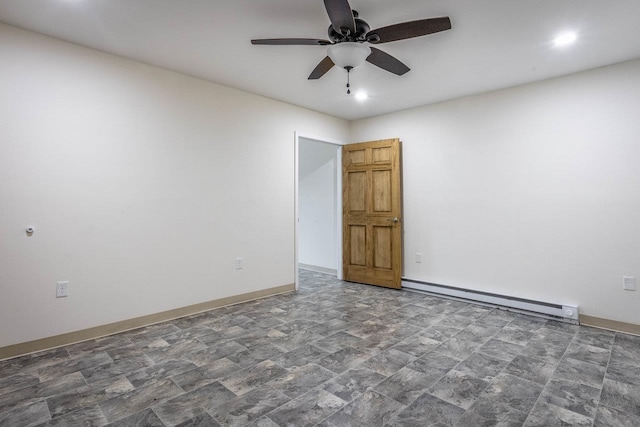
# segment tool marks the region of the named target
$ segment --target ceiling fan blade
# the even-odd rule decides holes
[[[372,30],[366,36],[368,41],[374,44],[383,43],[412,38],[439,32],[451,29],[450,17],[439,17],[406,22],[392,25]]]
[[[397,75],[402,75],[410,71],[410,68],[400,61],[394,57],[376,48],[371,47],[371,53],[366,59],[366,61],[383,69]]]
[[[334,65],[333,61],[327,56],[317,65],[308,78],[309,80],[316,79],[320,78],[331,69]]]
[[[255,39],[250,41],[254,45],[328,45],[333,44],[327,40],[316,39],[298,38],[277,38],[275,39]]]
[[[351,34],[355,34],[356,30],[355,26],[355,22],[352,10],[347,0],[324,0],[325,7],[333,27],[336,32],[343,34],[345,29],[349,30]]]

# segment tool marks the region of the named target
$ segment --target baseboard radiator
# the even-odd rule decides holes
[[[579,318],[578,307],[574,305],[567,305],[550,303],[472,290],[415,280],[407,278],[402,278],[402,288],[410,290],[419,291],[439,296],[460,300],[470,301],[521,313],[534,315],[575,324],[579,324]]]

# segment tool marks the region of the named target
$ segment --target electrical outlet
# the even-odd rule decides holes
[[[627,276],[623,276],[623,289],[625,290],[632,291],[636,291],[636,288],[635,277]]]
[[[236,258],[235,263],[236,261],[236,270],[240,270],[243,269],[243,258]]]
[[[422,254],[420,253],[416,253],[415,256],[415,262],[418,263],[422,263]]]
[[[56,298],[68,297],[68,281],[61,281],[56,283]]]

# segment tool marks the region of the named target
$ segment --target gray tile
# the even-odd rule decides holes
[[[493,401],[492,399],[480,398],[476,402],[470,409],[466,411],[458,421],[455,427],[476,427],[480,426],[493,427],[521,427],[529,414],[512,408],[506,404]]]
[[[615,333],[610,331],[582,326],[578,330],[576,336],[575,334],[574,340],[580,343],[594,346],[599,347],[606,349],[611,349],[615,337]]]
[[[143,410],[152,405],[173,397],[182,393],[182,390],[169,379],[158,381],[137,389],[104,401],[100,402],[100,407],[103,413],[109,422],[116,421]]]
[[[416,357],[399,350],[399,346],[397,345],[393,347],[383,351],[362,363],[362,367],[370,369],[386,377],[388,377],[416,359]]]
[[[381,383],[374,387],[374,389],[384,395],[394,399],[403,405],[407,405],[423,394],[427,392],[430,386],[440,379],[443,375],[431,375],[405,367]]]
[[[347,402],[328,392],[322,389],[315,389],[310,392],[291,401],[281,406],[268,414],[268,417],[279,426],[290,426],[292,427],[314,425],[341,409]]]
[[[46,398],[74,390],[86,386],[86,382],[80,372],[76,372],[71,374],[42,383],[32,385],[26,388],[22,388],[18,390],[0,395],[0,413],[22,406],[27,406],[37,402],[42,399]]]
[[[640,386],[640,365],[618,361],[610,361],[606,374],[608,379],[621,382]]]
[[[50,419],[49,411],[45,402],[37,402],[27,406],[21,406],[7,412],[0,414],[0,427],[14,427],[18,426],[23,427],[30,427],[45,423]]]
[[[103,401],[111,399],[134,390],[133,385],[124,377],[118,377],[120,378],[110,379],[87,386],[81,387],[59,394],[54,395],[46,400],[51,413],[54,418],[82,408],[88,406],[94,405]]]
[[[557,346],[539,341],[530,341],[524,348],[521,353],[522,355],[544,360],[551,363],[558,363],[565,353],[566,346]]]
[[[152,401],[154,411],[163,422],[168,425],[176,425],[189,420],[196,416],[200,415],[213,405],[220,405],[236,397],[235,394],[230,391],[218,382],[215,382],[179,395],[164,402],[157,403]]]
[[[270,360],[267,360],[254,366],[235,373],[220,380],[223,385],[237,395],[241,395],[261,386],[276,378],[286,375],[287,371]]]
[[[286,395],[290,398],[294,398],[299,396],[327,381],[333,378],[336,375],[332,372],[315,364],[310,364],[300,367],[291,368],[286,374],[268,382],[268,385]]]
[[[72,426],[95,427],[99,427],[107,425],[107,421],[100,409],[96,404],[70,413],[61,417],[55,418],[47,423],[46,422],[46,427],[56,427],[58,426],[63,427]]]
[[[503,403],[513,408],[526,413],[533,407],[542,390],[542,386],[537,384],[505,373],[501,373],[495,378],[491,382],[489,386],[483,394],[482,398],[492,399],[497,403]]]
[[[19,373],[9,377],[4,378],[0,378],[0,395],[1,395],[25,388],[34,385],[41,383],[36,373]]]
[[[586,385],[592,386],[601,389],[605,374],[605,368],[598,365],[569,358],[563,358],[558,365],[554,373],[554,378],[563,379],[579,382]]]
[[[538,402],[529,415],[523,427],[550,427],[579,426],[590,427],[592,424],[592,419],[583,415],[571,411],[548,403],[543,401]]]
[[[472,355],[458,365],[457,365],[455,369],[460,372],[485,380],[490,380],[496,376],[506,367],[509,362],[505,360],[493,357],[480,353],[473,353]]]
[[[287,352],[271,344],[267,344],[248,348],[248,349],[227,356],[228,359],[242,367],[248,367],[268,359],[272,359]]]
[[[355,368],[347,371],[336,377],[324,385],[323,389],[348,402],[352,401],[363,393],[367,388],[375,386],[383,381],[385,377],[377,372],[363,368]]]
[[[69,360],[69,354],[65,348],[61,348],[30,355],[23,356],[16,358],[7,360],[0,362],[0,377],[5,378],[20,373],[29,373],[36,372],[40,369],[58,364],[63,362]]]
[[[287,396],[278,391],[274,390],[269,387],[263,387],[251,391],[241,396],[235,397],[223,403],[217,402],[207,410],[213,417],[223,425],[232,427],[239,426],[244,426],[256,420],[290,400]]]
[[[618,410],[601,405],[598,408],[593,427],[635,427],[640,426],[640,415],[634,414],[627,414]]]
[[[176,426],[177,427],[221,427],[221,425],[207,413],[202,413],[189,420],[186,421]]]
[[[431,338],[424,336],[420,333],[417,334],[405,339],[394,346],[395,349],[414,356],[419,357],[437,348],[441,343]]]
[[[109,427],[165,427],[165,425],[151,409],[146,409],[142,411],[134,414],[115,422],[107,425]]]
[[[526,356],[516,356],[509,364],[504,371],[506,373],[535,382],[544,386],[553,374],[557,364]]]
[[[482,346],[482,343],[473,342],[466,339],[460,338],[456,335],[443,343],[429,354],[435,352],[453,357],[466,358],[476,351]]]
[[[136,371],[127,375],[127,378],[136,389],[152,382],[170,377],[194,370],[198,367],[189,361],[177,359],[179,360],[171,360]]]
[[[196,339],[185,340],[177,342],[172,345],[151,351],[145,352],[145,355],[157,364],[169,360],[178,359],[185,355],[200,351],[206,351],[210,348]]]
[[[607,349],[586,344],[574,341],[568,347],[564,356],[570,358],[586,362],[597,364],[603,367],[606,367],[609,361],[610,353],[610,349]]]
[[[320,359],[317,363],[321,366],[338,374],[356,366],[369,359],[370,355],[364,352],[348,347],[333,353],[332,353]]]
[[[312,343],[313,345],[327,352],[333,353],[343,349],[347,347],[352,347],[356,345],[362,341],[362,338],[355,336],[343,331],[341,331],[327,337],[318,340]]]
[[[531,331],[509,325],[508,325],[503,328],[496,334],[494,338],[507,342],[524,346],[526,346],[534,335]]]
[[[508,361],[512,360],[523,351],[525,347],[520,345],[509,342],[503,341],[496,339],[491,339],[489,341],[477,350],[482,353],[496,358],[501,359]]]
[[[464,413],[464,409],[458,407],[426,393],[417,398],[417,399],[398,414],[388,425],[396,427],[405,426],[424,426],[427,419],[429,426],[453,426],[456,422]]]
[[[211,364],[221,359],[238,352],[246,350],[247,348],[234,341],[228,341],[216,345],[212,345],[207,348],[186,354],[182,356],[183,359],[188,360],[198,366],[202,366]]]
[[[316,363],[330,353],[312,345],[306,345],[272,358],[270,359],[280,366],[287,368],[291,368],[297,366],[302,366],[311,363]]]
[[[226,358],[223,358],[211,363],[189,371],[172,376],[171,379],[185,391],[189,391],[214,382],[219,379],[226,377],[243,369]]]
[[[615,381],[605,378],[600,399],[600,403],[608,407],[630,414],[640,414],[640,386],[633,385]]]
[[[462,328],[458,328],[445,326],[441,325],[434,325],[420,332],[420,335],[434,340],[439,342],[443,342],[453,337],[462,331]]]
[[[79,356],[51,366],[48,366],[38,370],[38,374],[41,381],[44,382],[56,378],[64,376],[71,373],[114,362],[106,352],[101,352],[99,353]]]
[[[404,406],[394,400],[388,398],[372,390],[368,390],[360,397],[340,410],[336,413],[317,425],[324,427],[342,426],[361,427],[382,426],[391,420]]]
[[[539,400],[586,416],[592,418],[594,417],[600,396],[600,389],[575,382],[564,380],[560,380],[552,379],[546,386]]]
[[[89,368],[81,371],[87,382],[88,383],[93,383],[116,377],[135,371],[148,367],[154,363],[151,360],[143,355],[118,360],[112,363],[105,364],[98,366]]]
[[[455,370],[449,372],[429,389],[430,394],[443,400],[465,409],[470,408],[489,384],[489,382]]]

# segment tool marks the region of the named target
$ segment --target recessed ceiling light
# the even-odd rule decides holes
[[[367,99],[368,98],[368,94],[367,93],[363,91],[360,91],[355,94],[355,98],[359,101],[363,101]]]
[[[555,38],[553,42],[556,47],[560,47],[569,45],[575,42],[577,38],[577,34],[574,32],[566,32],[559,35]]]

